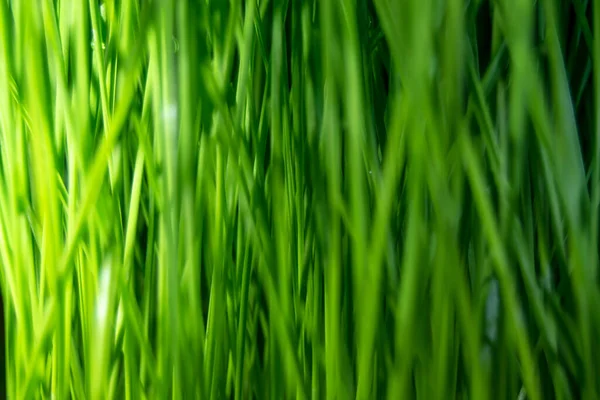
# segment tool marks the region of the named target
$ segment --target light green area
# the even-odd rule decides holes
[[[5,325],[4,390],[9,399],[400,399],[592,399],[600,397],[600,317],[598,231],[600,195],[600,40],[600,8],[591,0],[104,0],[0,0],[0,266]]]

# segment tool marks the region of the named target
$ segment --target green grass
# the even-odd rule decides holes
[[[4,313],[4,363],[0,390],[9,399],[292,399],[545,399],[600,398],[600,292],[598,288],[600,175],[600,8],[591,0],[143,0],[0,0],[0,273]]]

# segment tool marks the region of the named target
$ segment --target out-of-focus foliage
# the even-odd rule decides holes
[[[600,397],[600,318],[598,232],[600,193],[600,8],[591,0],[104,0],[0,0],[0,271],[4,313],[5,351],[2,389],[8,398],[101,399],[290,399],[409,399],[563,399]]]

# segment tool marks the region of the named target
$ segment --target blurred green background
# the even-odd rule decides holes
[[[598,236],[600,193],[600,5],[587,0],[0,0],[0,273],[4,323],[2,393],[9,399],[533,399],[600,399],[600,309]]]

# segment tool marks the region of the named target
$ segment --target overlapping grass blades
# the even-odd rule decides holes
[[[39,0],[5,0],[0,2],[0,251],[5,340],[3,393],[10,399],[271,398],[569,399],[598,397],[600,306],[597,278],[600,189],[600,78],[600,8],[589,0],[305,0],[104,0]]]

